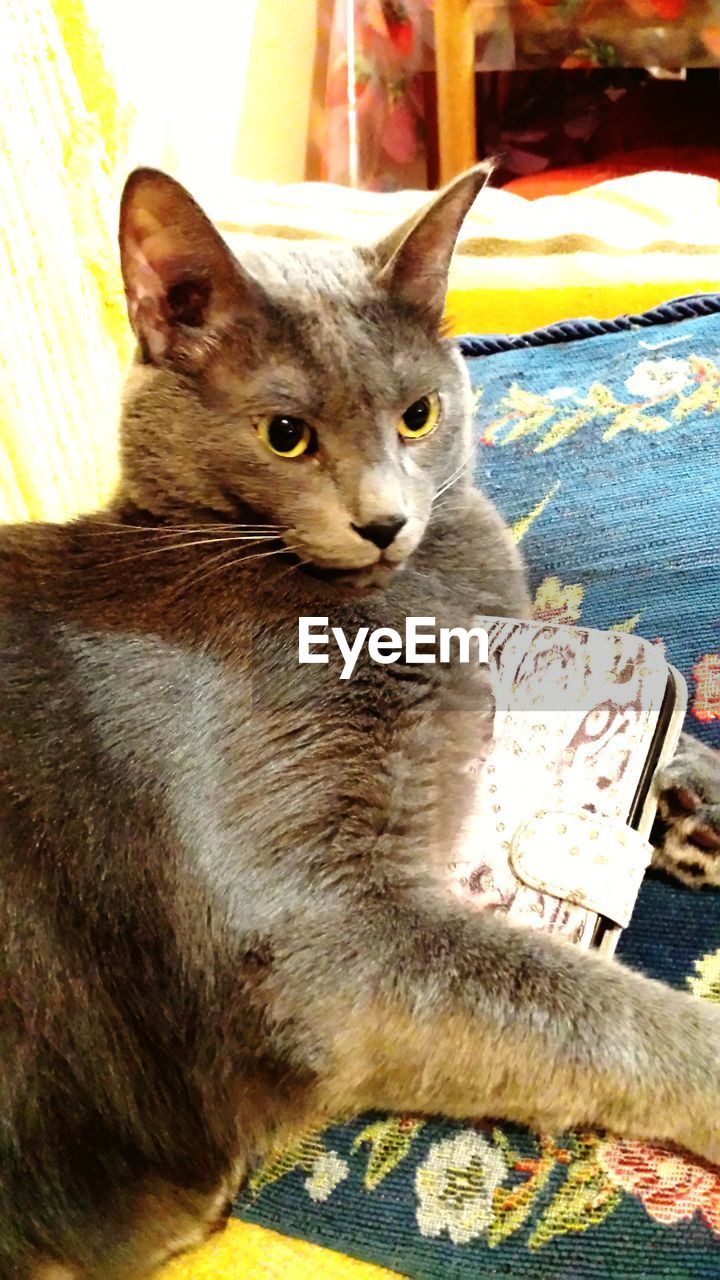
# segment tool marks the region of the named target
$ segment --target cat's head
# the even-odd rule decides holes
[[[421,213],[374,246],[348,247],[319,242],[250,241],[238,259],[183,187],[157,170],[136,170],[123,194],[120,230],[121,257],[129,314],[140,348],[126,389],[121,431],[121,475],[116,504],[177,522],[260,521],[279,527],[286,543],[301,560],[363,586],[382,583],[408,560],[421,541],[441,491],[455,480],[466,485],[472,452],[469,384],[459,352],[441,333],[450,258],[460,226],[489,171],[480,165],[441,191]]]

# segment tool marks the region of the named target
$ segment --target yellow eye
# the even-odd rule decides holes
[[[276,455],[285,458],[296,458],[305,453],[313,442],[313,431],[303,419],[285,415],[276,415],[261,419],[257,426],[258,435],[265,445]]]
[[[397,429],[401,437],[410,440],[420,439],[429,435],[436,428],[440,415],[440,401],[438,393],[434,392],[427,396],[424,396],[414,402],[407,408],[398,422]]]

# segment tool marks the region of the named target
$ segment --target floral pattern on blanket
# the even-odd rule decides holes
[[[309,1132],[264,1165],[251,1179],[239,1211],[250,1215],[261,1206],[264,1190],[293,1174],[301,1176],[301,1187],[310,1201],[324,1205],[351,1179],[356,1191],[371,1195],[395,1172],[402,1169],[413,1188],[415,1227],[427,1240],[445,1237],[457,1247],[482,1238],[489,1249],[499,1248],[518,1235],[531,1253],[542,1250],[558,1237],[596,1229],[629,1198],[656,1224],[667,1227],[694,1220],[720,1238],[720,1173],[674,1150],[638,1142],[607,1138],[595,1133],[576,1133],[561,1139],[483,1125],[449,1127],[420,1150],[420,1137],[430,1128],[423,1118],[408,1116],[375,1118],[339,1131]],[[698,959],[687,983],[698,997],[720,1001],[720,950]]]
[[[707,413],[720,411],[720,370],[714,360],[691,355],[687,360],[669,357],[641,360],[625,380],[624,395],[619,396],[601,382],[592,383],[586,391],[563,385],[538,393],[513,383],[500,405],[502,414],[487,424],[482,439],[485,444],[507,445],[527,436],[535,437],[534,452],[545,452],[586,427],[603,424],[602,441],[610,441],[623,431],[658,432],[667,430],[696,410]]]

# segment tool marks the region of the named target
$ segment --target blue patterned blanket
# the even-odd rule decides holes
[[[522,339],[468,340],[465,344],[475,394],[478,440],[477,480],[507,518],[530,566],[537,617],[603,628],[623,628],[665,644],[668,658],[685,673],[689,689],[688,729],[720,747],[720,296],[675,310],[663,307],[631,324],[562,326]],[[720,1174],[668,1151],[591,1134],[538,1136],[513,1128],[374,1115],[308,1135],[257,1174],[235,1208],[236,1215],[386,1266],[416,1280],[518,1276],[540,1280],[631,1280],[720,1280]],[[635,967],[706,998],[720,1000],[720,892],[693,893],[650,875],[620,946],[620,955]]]

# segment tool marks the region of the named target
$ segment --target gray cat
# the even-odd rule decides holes
[[[720,1010],[603,960],[465,909],[447,895],[441,879],[467,803],[463,767],[489,725],[492,709],[482,666],[359,663],[352,681],[339,680],[340,661],[300,666],[297,661],[298,616],[321,616],[352,634],[360,625],[402,627],[408,614],[468,628],[475,613],[521,616],[529,609],[522,566],[497,512],[472,486],[471,397],[462,358],[439,332],[450,256],[461,222],[485,178],[476,168],[443,191],[422,214],[374,248],[256,246],[238,263],[187,192],[159,172],[138,170],[126,185],[121,218],[121,254],[130,316],[140,347],[123,402],[120,485],[108,510],[70,523],[5,529],[0,540],[2,631],[0,702],[0,933],[3,939],[0,1274],[9,1280],[136,1280],[222,1224],[231,1197],[250,1167],[298,1127],[370,1108],[501,1116],[549,1131],[581,1123],[678,1143],[707,1160],[720,1161]],[[669,777],[663,858],[693,861],[703,831],[708,880],[718,880],[711,811],[687,812],[715,797],[716,759],[692,790],[686,768]]]

